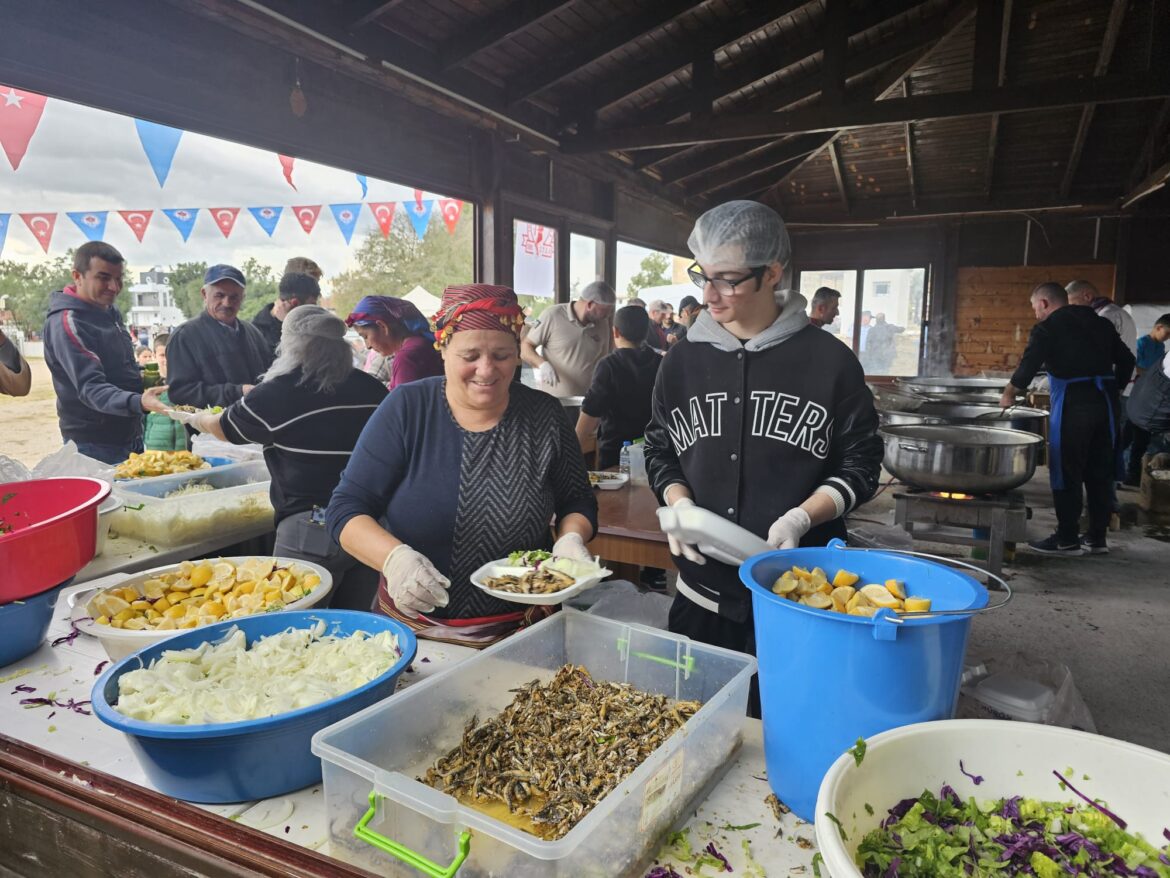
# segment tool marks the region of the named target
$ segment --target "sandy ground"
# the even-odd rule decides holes
[[[0,396],[0,454],[13,458],[31,467],[44,457],[61,447],[62,442],[58,427],[55,405],[55,397],[48,368],[43,359],[33,359],[29,361],[33,376],[32,388],[28,396],[21,398]]]

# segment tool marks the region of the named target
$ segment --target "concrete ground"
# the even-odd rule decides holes
[[[1109,534],[1109,556],[1054,557],[1041,555],[1022,547],[1004,570],[1016,596],[1006,608],[975,617],[967,655],[1006,655],[1024,651],[1039,658],[1066,663],[1100,733],[1170,753],[1170,610],[1170,528],[1150,525],[1137,507],[1137,492],[1122,490],[1118,496],[1130,526]],[[1023,490],[1033,514],[1029,526],[1029,538],[1047,537],[1056,528],[1047,472],[1043,467]],[[867,526],[869,521],[892,526],[895,484],[857,512],[850,528]],[[914,548],[962,559],[971,550],[967,547],[917,543]]]

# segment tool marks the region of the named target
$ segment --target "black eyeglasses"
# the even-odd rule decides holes
[[[753,279],[760,281],[767,269],[767,265],[751,268],[746,276],[735,280],[731,280],[720,278],[710,278],[705,275],[697,263],[693,263],[687,270],[687,274],[693,283],[702,290],[707,284],[711,284],[717,293],[721,295],[736,295],[741,293],[736,287]]]

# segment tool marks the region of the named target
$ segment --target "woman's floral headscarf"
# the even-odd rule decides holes
[[[484,284],[459,285],[445,288],[440,310],[433,318],[436,349],[445,345],[453,333],[462,330],[510,331],[518,340],[525,320],[513,289],[503,286]]]

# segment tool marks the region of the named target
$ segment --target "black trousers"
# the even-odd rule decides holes
[[[1122,446],[1129,449],[1129,457],[1127,465],[1125,483],[1135,485],[1140,483],[1142,468],[1142,459],[1148,449],[1151,439],[1150,433],[1127,419],[1123,429]]]
[[[745,622],[736,622],[708,610],[691,601],[682,594],[676,594],[669,612],[668,630],[673,633],[684,635],[696,641],[756,656],[756,646],[754,622],[750,614]],[[748,717],[760,718],[761,714],[758,675],[754,675],[751,680],[748,704]]]
[[[1088,507],[1089,521],[1088,536],[1094,540],[1104,540],[1110,519],[1112,490],[1114,482],[1114,437],[1110,428],[1108,404],[1102,395],[1096,400],[1073,403],[1066,402],[1062,413],[1061,460],[1064,483],[1063,489],[1053,491],[1054,505],[1058,521],[1057,534],[1062,544],[1072,544],[1079,541],[1079,521],[1083,506],[1082,487]]]

